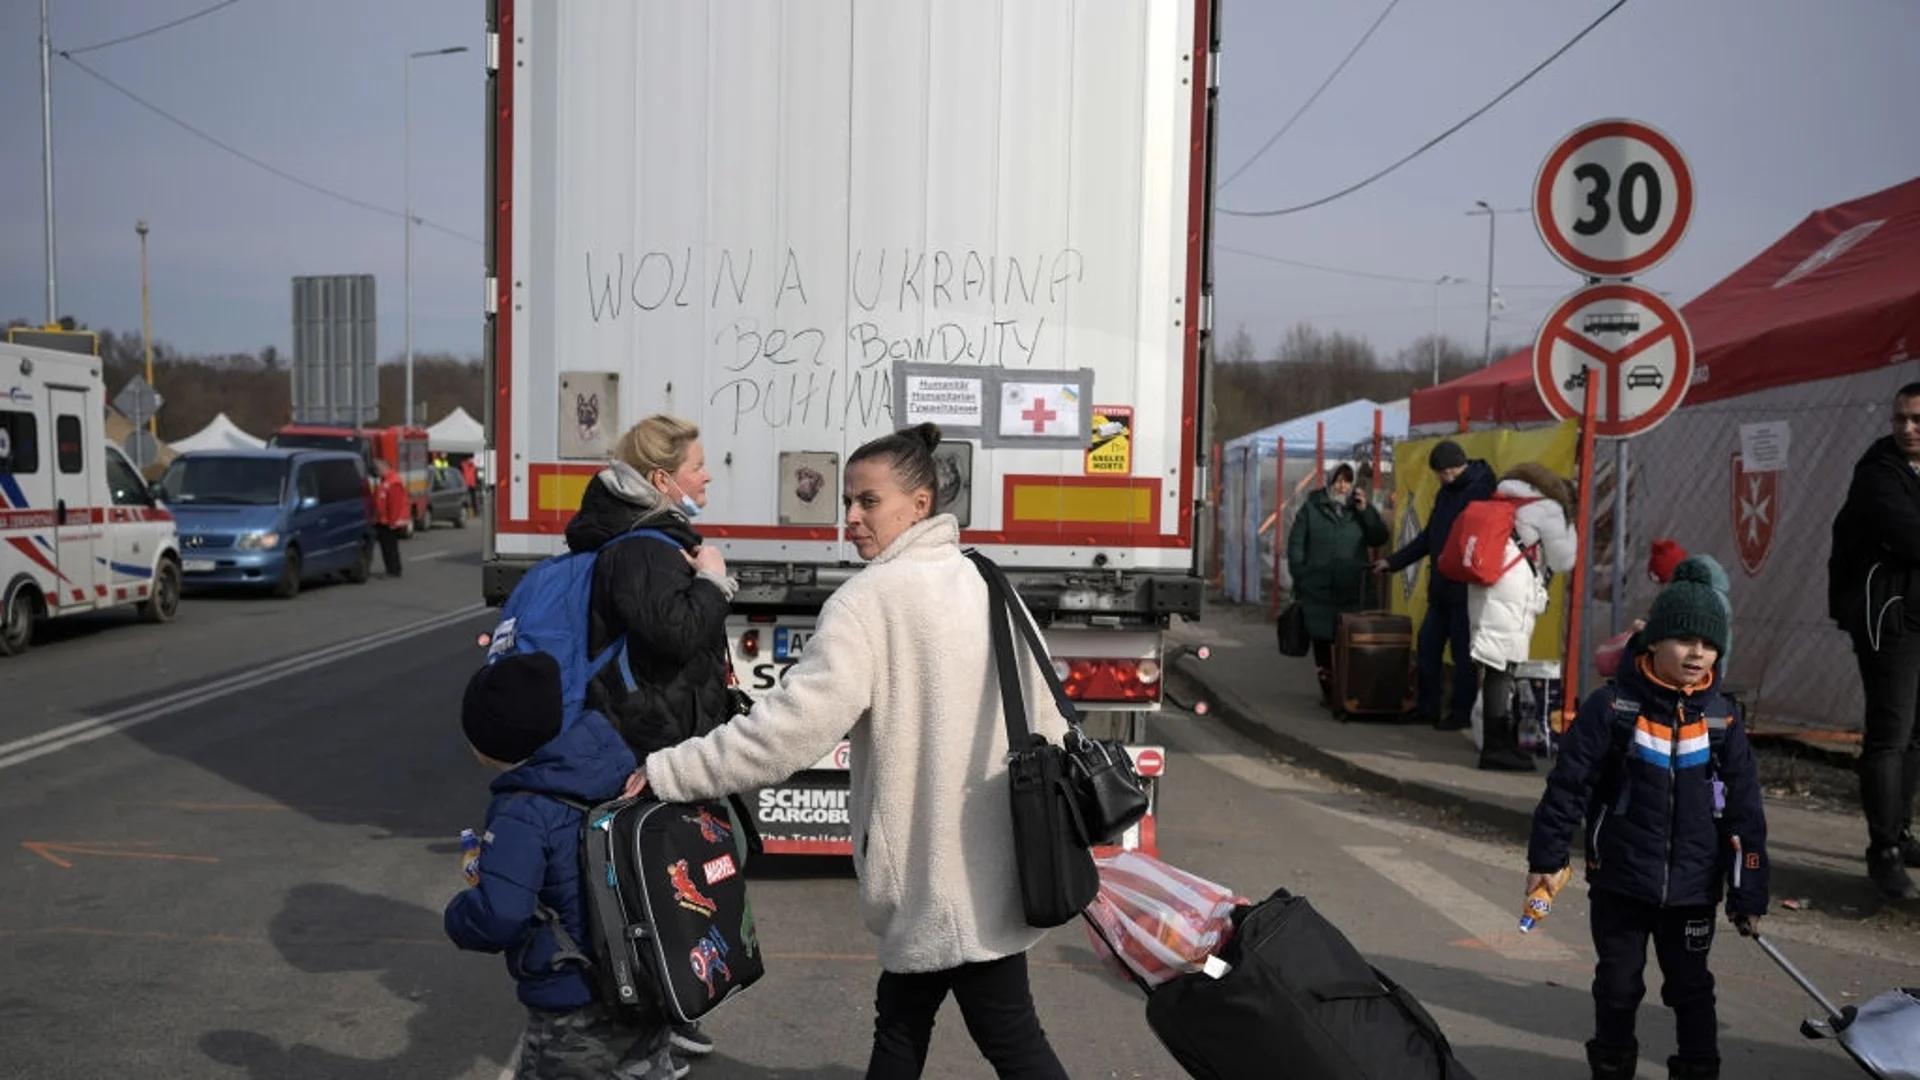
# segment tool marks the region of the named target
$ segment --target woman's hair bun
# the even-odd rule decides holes
[[[900,430],[898,434],[924,446],[927,452],[931,453],[942,442],[942,435],[938,425],[928,422]]]

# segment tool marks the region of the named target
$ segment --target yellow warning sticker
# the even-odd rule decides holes
[[[1134,408],[1127,406],[1096,406],[1092,410],[1090,444],[1085,457],[1085,471],[1087,475],[1131,475]]]

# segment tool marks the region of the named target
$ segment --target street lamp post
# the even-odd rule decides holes
[[[147,264],[147,237],[149,229],[144,219],[136,223],[136,232],[139,238],[140,248],[141,298],[142,308],[143,348],[145,359],[145,376],[149,387],[153,386],[154,380]],[[157,419],[150,414],[147,420],[150,434],[157,438]]]
[[[404,154],[405,194],[405,294],[404,298],[405,318],[405,388],[403,425],[411,426],[414,422],[414,365],[413,342],[413,238],[414,218],[411,177],[411,93],[413,61],[418,58],[466,53],[467,46],[450,46],[444,48],[407,53],[406,63],[404,112],[405,142]]]
[[[51,44],[48,0],[40,0],[40,46],[44,215],[45,221],[46,322],[50,327],[58,321],[56,237],[54,205],[54,171],[51,93]]]
[[[1487,215],[1489,225],[1488,260],[1486,289],[1485,327],[1483,345],[1483,366],[1491,366],[1491,329],[1493,313],[1494,291],[1495,228],[1497,213],[1485,200],[1476,200],[1476,206]]]

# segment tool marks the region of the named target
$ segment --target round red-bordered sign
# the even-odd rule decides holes
[[[1601,437],[1629,437],[1651,429],[1682,405],[1692,380],[1695,356],[1689,329],[1678,310],[1654,292],[1634,284],[1614,283],[1585,287],[1565,299],[1545,321],[1533,347],[1532,368],[1536,389],[1549,411],[1561,419],[1582,417],[1586,381],[1599,377],[1599,416],[1594,430]]]
[[[1564,137],[1542,163],[1534,184],[1533,213],[1538,232],[1553,255],[1572,270],[1590,277],[1630,277],[1644,273],[1671,255],[1690,223],[1694,199],[1693,182],[1687,161],[1673,142],[1652,126],[1632,120],[1610,119],[1587,124]]]

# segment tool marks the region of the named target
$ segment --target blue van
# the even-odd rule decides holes
[[[270,587],[277,597],[295,597],[303,582],[335,573],[356,584],[367,580],[374,544],[370,494],[360,456],[348,451],[269,448],[256,450],[190,452],[175,459],[154,487],[176,519],[185,583],[190,586],[219,584]]]

